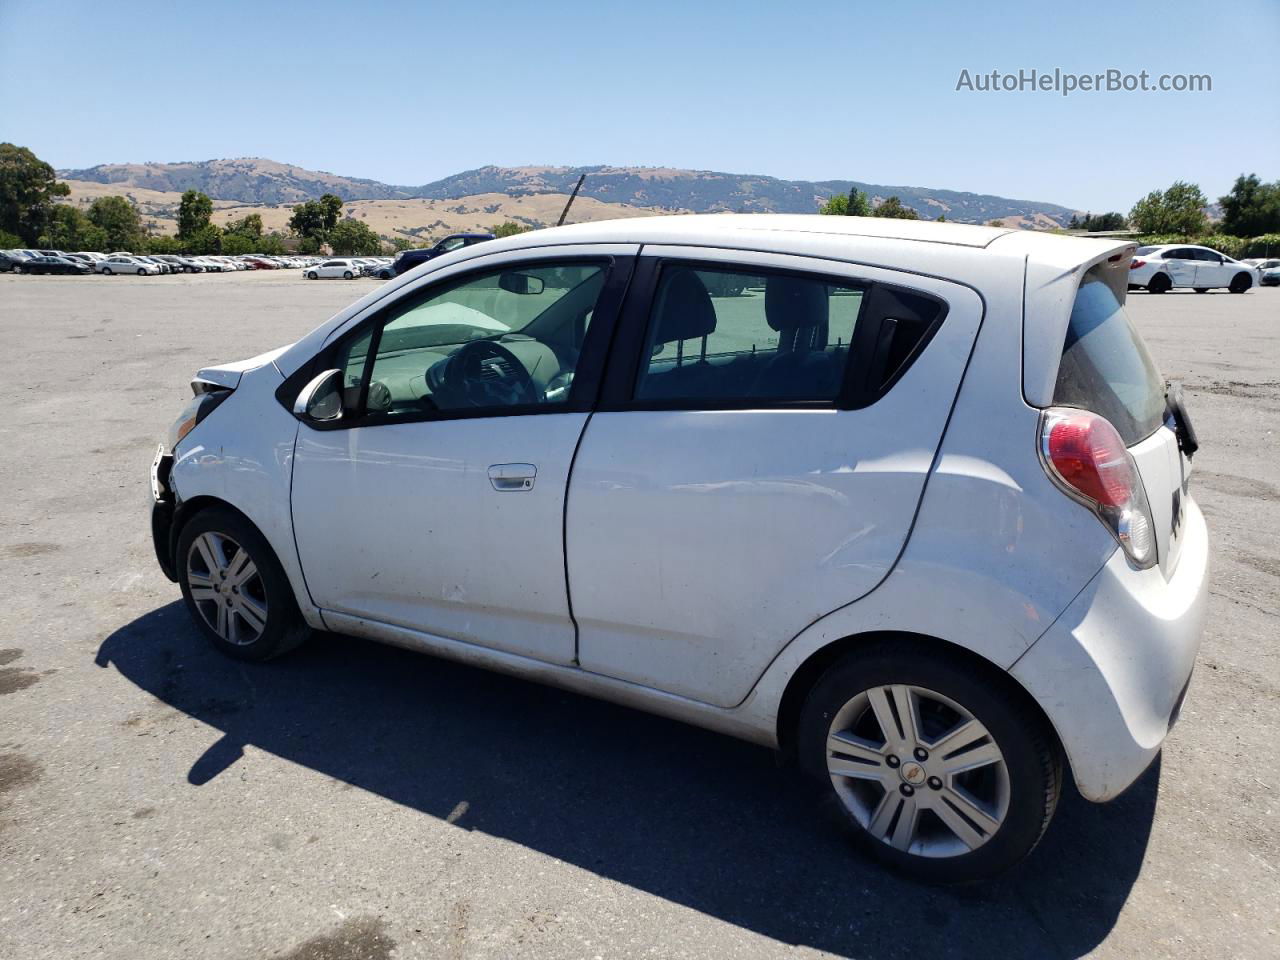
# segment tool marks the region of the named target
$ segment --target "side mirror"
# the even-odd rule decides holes
[[[343,412],[342,381],[343,375],[341,370],[332,369],[323,372],[311,380],[300,392],[293,407],[293,412],[296,416],[316,422],[333,422],[341,419]]]
[[[500,288],[507,292],[519,295],[537,295],[542,293],[545,287],[544,281],[540,278],[532,275],[512,272],[507,272],[500,275],[499,284]]]

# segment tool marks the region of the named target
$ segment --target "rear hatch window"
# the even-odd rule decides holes
[[[1191,464],[1179,448],[1176,432],[1166,425],[1167,410],[1166,386],[1143,340],[1113,289],[1094,272],[1088,273],[1080,285],[1068,324],[1055,388],[1054,405],[1084,408],[1107,419],[1116,429],[1134,459],[1148,498],[1155,535],[1159,565],[1166,578],[1172,575],[1180,552],[1180,535]]]
[[[1058,405],[1084,408],[1109,419],[1128,447],[1134,445],[1152,434],[1162,426],[1166,413],[1165,385],[1141,337],[1111,288],[1096,275],[1088,274],[1080,286],[1072,311],[1066,336],[1055,389],[1054,402]]]

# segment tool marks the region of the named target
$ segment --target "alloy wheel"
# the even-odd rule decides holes
[[[267,625],[268,607],[266,593],[258,567],[245,549],[233,539],[223,534],[210,531],[199,536],[192,542],[187,559],[187,579],[192,601],[209,627],[221,638],[234,645],[249,645],[260,638]]]
[[[1004,755],[986,727],[959,703],[923,687],[897,684],[865,689],[846,703],[836,714],[828,731],[826,747],[827,767],[833,787],[851,816],[875,839],[905,853],[932,858],[958,857],[982,846],[1001,828],[1010,806],[1010,778]]]

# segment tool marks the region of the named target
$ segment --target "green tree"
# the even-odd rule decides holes
[[[408,238],[401,236],[391,237],[390,242],[393,250],[398,252],[415,248],[414,242]]]
[[[1224,213],[1220,227],[1221,233],[1244,237],[1252,237],[1268,233],[1280,232],[1280,180],[1270,183],[1263,183],[1256,174],[1245,175],[1241,174],[1236,180],[1229,194],[1218,199]]]
[[[88,212],[88,219],[105,233],[106,237],[104,252],[121,250],[136,251],[142,246],[144,236],[139,215],[135,206],[126,197],[116,196],[107,196],[95,199],[90,206]]]
[[[1204,211],[1206,200],[1198,185],[1177,181],[1164,191],[1154,190],[1136,204],[1129,214],[1129,220],[1135,230],[1143,234],[1173,234],[1181,236],[1196,236],[1203,232],[1207,224],[1207,218]]]
[[[301,238],[312,238],[321,243],[325,242],[327,235],[337,224],[343,203],[340,198],[332,194],[324,194],[317,200],[310,200],[293,207],[289,225],[292,231]]]
[[[224,232],[221,241],[221,254],[236,256],[258,252],[258,241],[242,233],[236,232]]]
[[[193,189],[184,192],[180,201],[178,213],[178,227],[177,234],[180,240],[187,242],[210,226],[213,208],[211,199],[203,193]]]
[[[178,239],[186,252],[194,254],[216,254],[221,251],[222,231],[215,225],[207,223],[184,236],[180,234]]]
[[[531,228],[513,221],[505,221],[505,222],[491,226],[489,230],[495,237],[500,238],[518,235],[525,232],[529,232]]]
[[[872,216],[913,220],[919,219],[917,212],[911,208],[903,205],[897,196],[890,196],[872,211]]]
[[[868,195],[863,191],[852,191],[853,205],[850,209],[850,195],[841,193],[832,195],[827,201],[820,206],[819,213],[824,215],[847,216],[872,216]]]
[[[263,222],[260,214],[252,213],[238,220],[227,223],[224,228],[224,236],[228,237],[234,234],[245,238],[251,241],[261,238],[263,231]]]
[[[16,235],[0,229],[0,249],[9,249],[21,247],[23,243],[22,239]]]
[[[65,251],[96,250],[103,251],[114,248],[108,247],[106,233],[99,227],[94,225],[86,215],[77,207],[66,204],[55,204],[52,210],[45,230],[38,239],[38,246],[49,247]]]
[[[176,237],[165,235],[151,235],[146,238],[145,242],[146,252],[153,254],[163,254],[170,255],[184,252],[183,246]]]
[[[328,233],[328,243],[335,255],[371,255],[381,253],[381,238],[364,223],[353,219],[346,219],[337,223]]]
[[[260,238],[257,244],[256,252],[268,255],[277,255],[284,254],[286,250],[284,239],[281,234],[273,232],[264,235]]]
[[[1005,226],[1004,220],[998,219],[993,219],[988,221],[986,225],[988,226],[1001,228]]]
[[[59,183],[51,166],[34,155],[30,149],[6,142],[0,144],[0,230],[19,237],[21,245],[34,245],[45,230],[52,216],[56,198],[68,196],[71,189],[64,183]]]

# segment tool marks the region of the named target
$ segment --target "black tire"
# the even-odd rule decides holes
[[[1162,294],[1168,292],[1172,287],[1171,279],[1165,274],[1157,273],[1152,278],[1147,285],[1148,292],[1155,294]]]
[[[1194,289],[1197,294],[1203,294],[1208,292],[1209,288],[1198,287]]]
[[[16,264],[12,268],[12,272],[16,275],[21,275],[24,271],[22,267]]]
[[[318,279],[318,274],[314,271],[310,271],[307,275],[308,279],[313,280]]]
[[[309,636],[310,631],[301,616],[289,581],[272,549],[255,527],[239,514],[227,508],[212,507],[199,512],[186,523],[178,538],[176,564],[183,597],[189,612],[197,626],[216,649],[233,658],[250,661],[265,661],[282,655],[297,647]],[[193,545],[205,533],[214,533],[228,538],[246,552],[257,568],[258,582],[254,585],[261,595],[255,599],[266,603],[266,622],[260,634],[248,643],[234,643],[218,634],[193,596],[189,577],[192,566]],[[206,609],[211,602],[216,610],[218,601],[207,601],[203,605]]]
[[[345,279],[349,279],[347,280],[353,279],[354,274],[350,271],[345,271],[343,275]]]
[[[907,638],[888,638],[843,657],[825,672],[810,691],[802,710],[796,743],[802,767],[826,785],[826,795],[852,829],[855,845],[872,858],[902,874],[928,883],[959,884],[985,881],[1009,869],[1032,851],[1051,822],[1061,790],[1063,763],[1057,741],[1033,703],[1008,676],[958,653]],[[952,856],[925,856],[898,849],[866,831],[837,792],[827,766],[829,733],[839,710],[864,691],[892,684],[907,684],[943,695],[967,711],[984,726],[1003,756],[1008,778],[1008,807],[1000,826],[975,848]],[[921,786],[918,791],[930,797],[932,786]],[[906,772],[908,762],[891,766]]]
[[[1252,286],[1252,279],[1248,274],[1242,273],[1238,273],[1232,280],[1228,288],[1230,293],[1237,294],[1242,294],[1249,290]]]
[[[145,276],[147,272],[145,269],[139,268],[136,272],[138,276]]]
[[[104,267],[102,271],[103,274],[108,276],[113,275],[113,271],[108,267]]]

